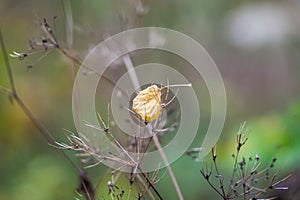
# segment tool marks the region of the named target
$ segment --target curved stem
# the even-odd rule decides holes
[[[8,94],[12,99],[16,101],[23,111],[47,141],[50,145],[55,145],[55,141],[53,137],[46,127],[42,124],[30,110],[23,101],[18,95],[15,86],[14,79],[7,53],[1,29],[1,26],[0,28],[0,47],[1,45],[4,61],[6,66],[11,89],[5,89]],[[85,171],[77,166],[64,151],[58,148],[55,148],[66,160],[72,167],[76,172],[80,179],[81,186],[83,186],[85,193],[89,200],[95,199],[94,198],[94,191]]]

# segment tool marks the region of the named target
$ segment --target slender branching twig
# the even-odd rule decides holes
[[[243,123],[240,128],[236,137],[236,153],[232,155],[234,159],[233,169],[229,180],[227,184],[227,190],[225,190],[225,186],[224,177],[222,176],[218,166],[217,159],[216,147],[212,147],[212,163],[210,168],[206,165],[205,169],[201,168],[200,172],[203,177],[209,185],[223,200],[238,199],[242,198],[243,200],[248,199],[255,200],[262,199],[266,199],[270,200],[275,198],[274,197],[266,198],[269,192],[276,190],[287,190],[289,187],[281,187],[278,185],[287,180],[290,176],[290,175],[283,178],[278,181],[275,181],[278,171],[274,173],[271,179],[269,177],[272,169],[277,159],[273,158],[270,165],[260,170],[261,164],[260,159],[257,154],[254,159],[251,156],[247,161],[243,156],[240,162],[240,154],[241,148],[245,145],[248,138],[248,130],[245,129],[245,123]],[[186,152],[189,155],[193,155],[194,153],[198,153],[201,149],[199,148],[195,148]],[[216,177],[219,183],[219,187],[215,186],[210,179],[213,175]],[[262,189],[258,183],[260,181],[265,185]],[[269,182],[263,181],[265,180],[269,180]],[[212,165],[214,166],[214,171],[213,169]]]
[[[7,69],[8,77],[11,89],[5,89],[6,92],[12,100],[16,101],[23,111],[39,131],[47,141],[50,145],[54,145],[55,141],[51,134],[48,130],[35,116],[26,105],[23,101],[18,94],[15,86],[14,79],[8,56],[5,45],[2,33],[1,26],[0,28],[0,43],[6,68]],[[72,167],[75,171],[79,177],[80,181],[80,186],[79,190],[84,193],[87,198],[87,199],[92,200],[94,199],[94,191],[92,187],[92,185],[85,171],[77,166],[67,155],[64,151],[60,149],[56,149],[65,159]]]

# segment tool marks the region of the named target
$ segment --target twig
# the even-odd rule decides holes
[[[237,170],[237,164],[239,155],[241,148],[245,143],[247,141],[247,137],[246,139],[242,138],[243,137],[243,133],[242,133],[245,126],[245,121],[240,127],[240,128],[237,135],[237,145],[236,154],[234,160],[235,158],[234,162],[233,169],[230,180],[230,183],[232,183],[228,186],[227,197],[231,194],[232,190],[232,189],[231,185],[234,181],[234,177]]]
[[[269,191],[276,190],[287,190],[288,187],[280,187],[276,186],[284,181],[291,176],[286,177],[276,182],[275,182],[278,172],[279,171],[275,172],[270,180],[269,179],[269,175],[270,171],[277,159],[273,158],[271,163],[268,167],[258,170],[261,165],[260,159],[257,154],[254,161],[251,156],[249,159],[249,163],[243,156],[240,162],[238,162],[242,146],[244,146],[248,138],[246,133],[242,131],[244,130],[245,123],[243,123],[238,132],[236,139],[237,144],[236,151],[236,155],[233,154],[234,160],[233,171],[230,179],[228,185],[228,190],[227,194],[224,189],[224,180],[219,171],[216,160],[217,156],[215,149],[215,146],[212,150],[212,158],[215,169],[216,176],[219,180],[221,190],[214,185],[214,184],[209,181],[213,171],[211,166],[210,171],[206,164],[206,170],[202,168],[200,171],[202,175],[209,185],[217,194],[221,196],[223,200],[237,199],[241,199],[245,200],[252,196],[251,200],[252,199],[266,199],[270,200],[272,199],[276,199],[275,197],[267,198],[258,198],[261,196],[265,196]],[[264,188],[260,188],[255,185],[264,173],[266,174],[265,179],[269,181]],[[193,149],[187,152],[190,156],[193,153],[198,151],[198,149]],[[251,164],[252,160],[255,163]]]
[[[226,199],[225,195],[224,197],[223,195],[210,181],[210,177],[212,173],[212,167],[209,171],[207,166],[206,164],[206,172],[204,172],[204,169],[201,169],[200,172],[204,178],[213,189],[215,191],[224,199]]]
[[[139,169],[141,173],[146,180],[149,185],[149,187],[150,187],[154,190],[155,194],[159,197],[160,200],[163,200],[162,196],[160,194],[156,188],[151,181],[152,180],[149,180],[148,176],[144,173],[140,167],[139,168]]]
[[[7,71],[11,89],[9,93],[12,98],[16,101],[23,111],[39,131],[47,141],[47,142],[52,145],[56,144],[54,139],[48,130],[35,116],[29,109],[18,95],[15,86],[13,75],[9,61],[1,29],[1,26],[0,29],[0,44],[2,49],[4,61],[6,66]],[[84,188],[85,194],[89,200],[93,200],[94,198],[94,191],[90,182],[84,170],[79,168],[67,155],[65,152],[60,149],[56,148],[56,152],[57,151],[63,156],[76,172],[80,179],[81,184]]]
[[[218,168],[216,160],[217,156],[216,151],[216,147],[213,147],[212,149],[212,153],[213,161],[217,175],[217,177],[219,181],[220,187],[222,192],[222,196],[224,197],[226,196],[224,188],[224,179],[221,175]]]

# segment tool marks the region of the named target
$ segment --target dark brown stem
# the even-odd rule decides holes
[[[224,181],[223,177],[219,177],[221,176],[218,168],[216,160],[217,156],[216,151],[216,147],[213,147],[212,150],[212,154],[214,166],[217,174],[217,177],[219,181],[220,186],[222,193],[222,195],[223,199],[226,195],[225,193],[223,179]]]
[[[142,170],[139,166],[139,169],[141,173],[146,180],[149,185],[149,187],[151,187],[160,200],[164,200],[163,199],[162,197],[156,188],[152,183],[150,179],[148,177]]]
[[[206,172],[205,174],[204,170],[200,170],[200,172],[204,178],[214,191],[218,193],[224,200],[226,200],[226,197],[212,184],[209,179],[211,174],[211,170],[210,172]]]

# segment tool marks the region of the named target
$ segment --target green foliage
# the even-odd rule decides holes
[[[277,112],[277,113],[274,112],[268,115],[251,120],[249,124],[251,131],[251,135],[248,146],[249,149],[255,149],[258,154],[265,158],[271,158],[274,156],[280,158],[280,166],[287,171],[299,167],[300,159],[297,155],[300,151],[299,140],[300,142],[300,137],[299,133],[300,129],[300,102],[295,102],[288,106],[286,110],[281,113]]]

